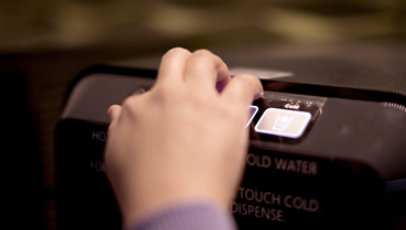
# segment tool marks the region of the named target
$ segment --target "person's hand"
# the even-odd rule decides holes
[[[111,122],[108,133],[105,155],[108,176],[117,197],[125,222],[137,220],[141,216],[172,204],[200,200],[212,202],[225,209],[229,208],[241,180],[248,143],[248,130],[244,127],[249,118],[249,111],[248,107],[254,98],[262,94],[263,90],[259,79],[250,75],[240,75],[230,78],[227,66],[219,57],[206,50],[199,50],[193,53],[181,48],[174,48],[166,53],[162,58],[156,83],[152,89],[144,94],[131,96],[125,100],[122,106],[113,105],[108,111]]]

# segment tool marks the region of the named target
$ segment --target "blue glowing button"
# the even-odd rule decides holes
[[[273,135],[290,138],[298,138],[302,136],[311,118],[311,114],[309,112],[288,110],[284,109],[268,108],[263,114],[255,127],[255,132],[266,134]]]
[[[250,107],[249,105],[249,110],[250,116],[248,121],[245,127],[248,127],[252,121],[258,111],[258,107],[256,106],[251,105]]]

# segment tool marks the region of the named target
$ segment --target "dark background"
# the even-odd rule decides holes
[[[172,46],[182,46],[190,49],[207,48],[221,55],[231,65],[257,66],[288,70],[293,67],[310,72],[322,64],[333,71],[357,77],[336,80],[346,85],[358,85],[360,78],[368,78],[368,75],[388,77],[386,88],[403,88],[392,79],[403,82],[406,50],[406,2],[402,0],[330,0],[298,0],[294,1],[278,0],[236,0],[232,1],[196,0],[153,1],[141,0],[76,0],[64,1],[42,0],[15,0],[11,1],[0,1],[0,67],[3,128],[2,175],[2,208],[5,213],[3,226],[8,223],[15,228],[55,229],[54,158],[53,140],[54,129],[63,109],[63,102],[68,86],[78,72],[94,64],[130,59],[138,66],[157,66],[157,58]],[[372,78],[361,86],[374,87],[376,78]],[[351,65],[336,65],[333,60],[348,60]]]

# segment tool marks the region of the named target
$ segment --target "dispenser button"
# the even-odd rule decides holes
[[[253,105],[252,105],[248,107],[250,108],[249,109],[250,117],[245,127],[248,127],[251,123],[253,119],[258,111],[258,107]]]
[[[290,138],[298,138],[302,136],[311,118],[311,114],[309,112],[301,111],[296,111],[283,109],[273,108],[268,108],[263,114],[255,127],[255,132],[271,135],[273,135]]]

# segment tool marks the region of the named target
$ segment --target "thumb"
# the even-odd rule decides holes
[[[110,124],[111,126],[116,124],[121,113],[122,107],[119,105],[113,105],[111,106],[110,106],[107,112],[108,115],[110,120]]]

